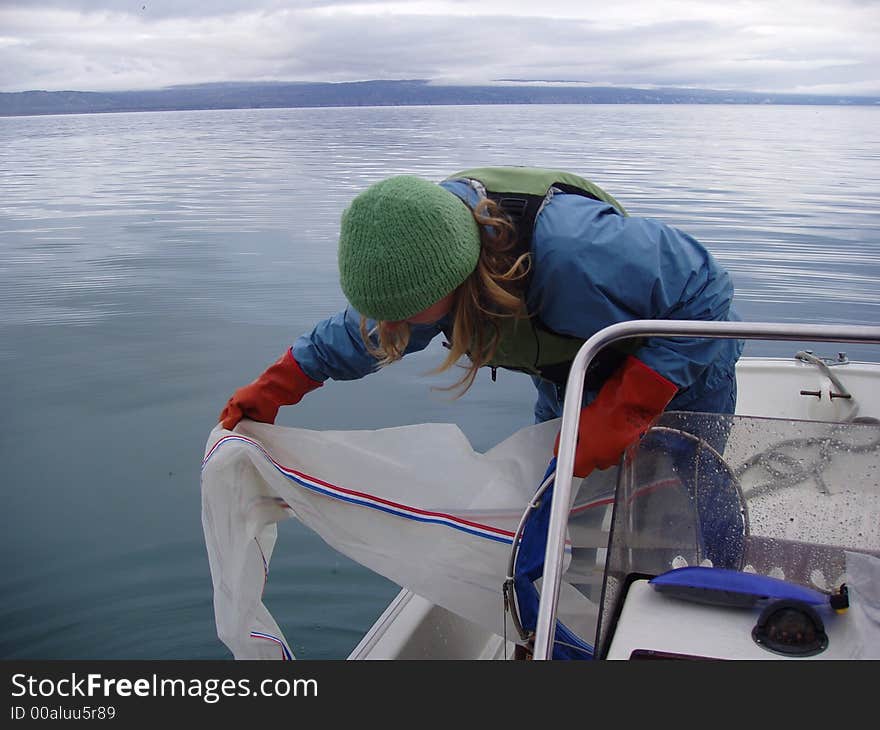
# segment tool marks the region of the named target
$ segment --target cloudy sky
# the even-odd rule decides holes
[[[428,79],[450,83],[479,83],[502,79],[550,80],[626,86],[679,86],[760,91],[880,95],[880,0],[545,0],[414,0],[405,2],[233,0],[0,0],[0,91],[148,89],[187,83],[256,80],[349,81],[371,79]]]

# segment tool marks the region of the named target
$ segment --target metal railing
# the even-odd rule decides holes
[[[574,359],[566,386],[555,479],[546,545],[543,580],[532,656],[537,660],[551,660],[562,572],[565,534],[572,487],[576,439],[586,370],[598,352],[608,345],[623,339],[657,336],[672,337],[704,337],[709,338],[831,342],[865,344],[880,344],[880,327],[799,324],[666,320],[635,320],[613,325],[601,330],[586,341]]]

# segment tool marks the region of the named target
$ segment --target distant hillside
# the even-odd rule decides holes
[[[507,104],[785,104],[808,105],[880,105],[880,97],[832,96],[668,88],[652,89],[550,85],[456,86],[435,85],[423,80],[404,81],[373,81],[342,83],[232,83],[179,86],[147,91],[101,92],[65,91],[31,91],[0,94],[0,116],[142,111],[256,108],[377,106]]]

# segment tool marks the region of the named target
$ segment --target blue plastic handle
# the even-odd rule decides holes
[[[827,595],[817,590],[768,576],[715,567],[691,566],[673,569],[655,577],[648,582],[658,590],[684,599],[728,605],[746,605],[762,600],[775,600],[780,599],[795,600],[814,605],[827,603],[829,599]]]

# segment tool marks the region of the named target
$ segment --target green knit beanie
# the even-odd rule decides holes
[[[476,267],[480,250],[479,229],[469,207],[457,196],[436,184],[413,176],[396,176],[372,185],[355,198],[342,216],[338,256],[341,287],[349,302],[362,314],[375,320],[394,321],[403,320],[426,309],[454,290]]]

